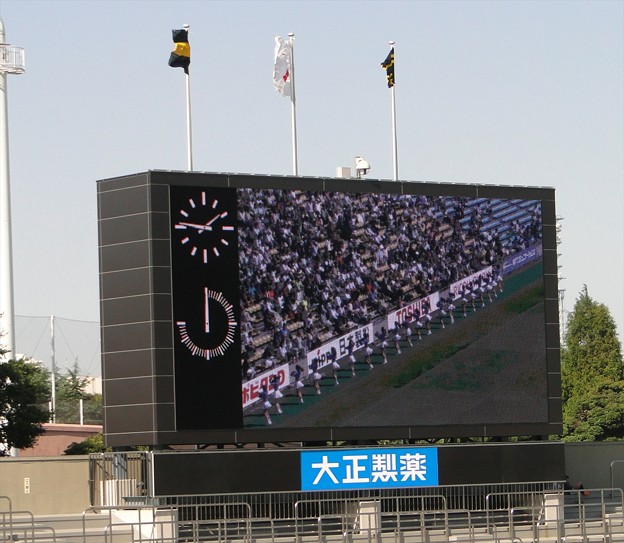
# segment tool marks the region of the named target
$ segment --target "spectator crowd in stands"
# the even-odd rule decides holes
[[[541,239],[541,208],[539,202],[521,201],[525,207],[506,218],[498,208],[512,209],[506,201],[455,197],[378,194],[328,193],[270,189],[263,190],[239,189],[238,197],[241,309],[241,326],[243,373],[248,379],[277,364],[296,361],[330,338],[342,335],[359,325],[363,325],[401,305],[435,292],[490,265],[496,266],[504,257]]]

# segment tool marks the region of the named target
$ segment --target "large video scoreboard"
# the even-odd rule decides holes
[[[561,403],[554,189],[540,188],[152,171],[98,182],[98,197],[104,428],[107,446],[375,439],[539,435],[558,433],[561,425]]]

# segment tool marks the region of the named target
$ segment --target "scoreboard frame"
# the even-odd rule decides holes
[[[562,429],[555,205],[555,192],[553,188],[441,183],[160,171],[154,171],[97,181],[98,206],[104,431],[106,446],[244,443],[436,438],[558,434]],[[540,283],[543,288],[543,340],[542,416],[510,422],[479,419],[458,423],[451,417],[436,423],[333,424],[305,423],[288,426],[266,425],[257,403],[254,416],[263,426],[246,424],[246,409],[237,397],[245,380],[241,373],[240,305],[233,280],[239,273],[236,201],[230,198],[234,190],[303,192],[311,194],[386,195],[389,199],[404,197],[509,200],[534,200],[540,204],[541,241],[537,257],[543,269]],[[215,342],[198,347],[191,338],[204,326]],[[507,265],[521,267],[533,248],[523,248]],[[203,316],[193,325],[178,316],[187,310]],[[208,255],[217,259],[219,265],[207,265]],[[197,237],[197,242],[184,242],[185,237]],[[191,255],[191,247],[197,246],[198,256]],[[194,356],[188,342],[199,349]],[[308,374],[311,357],[303,371]],[[197,208],[187,206],[190,200]]]

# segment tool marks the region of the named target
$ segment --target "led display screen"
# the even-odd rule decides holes
[[[302,439],[313,429],[325,429],[335,438],[365,429],[381,438],[399,436],[440,435],[441,428],[492,425],[543,425],[549,422],[548,381],[544,292],[544,243],[541,200],[525,199],[223,187],[169,186],[176,422],[178,430],[241,429],[264,440],[276,435]]]

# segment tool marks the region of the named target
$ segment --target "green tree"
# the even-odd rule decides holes
[[[10,448],[14,447],[19,449],[32,447],[45,431],[43,424],[49,421],[49,414],[46,404],[50,397],[50,390],[48,373],[40,364],[28,359],[19,359],[0,363],[0,455],[9,455]]]
[[[91,394],[83,403],[83,410],[84,424],[102,424],[102,394]]]
[[[77,360],[72,369],[67,369],[65,374],[57,375],[55,382],[57,400],[60,399],[64,401],[86,399],[88,395],[86,394],[85,389],[89,383],[89,379],[86,377],[81,377],[79,374],[79,366]]]
[[[100,394],[89,394],[85,390],[91,380],[87,377],[81,377],[77,360],[72,368],[67,370],[65,374],[58,374],[55,381],[56,395],[55,418],[56,422],[77,424],[80,423],[80,403],[82,400],[83,408],[84,424],[100,424],[102,420],[102,399]]]
[[[110,452],[112,448],[106,448],[104,445],[103,433],[99,433],[88,437],[80,442],[74,442],[67,447],[64,452],[65,455],[84,455],[92,453]],[[139,451],[146,451],[150,450],[148,446],[136,446],[134,447],[129,447],[128,450]]]
[[[65,455],[84,455],[92,453],[96,453],[105,452],[111,449],[106,449],[104,446],[103,433],[99,433],[86,438],[80,442],[74,442],[69,445],[64,452]]]
[[[564,435],[564,441],[596,441],[624,439],[624,405],[622,401],[624,389],[624,370],[622,358],[622,348],[617,336],[616,325],[606,306],[593,300],[584,287],[568,320],[567,330],[561,358]]]
[[[593,390],[579,396],[573,395],[567,402],[564,411],[564,417],[565,441],[611,441],[624,439],[624,381],[618,381],[612,382],[604,381]]]

